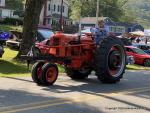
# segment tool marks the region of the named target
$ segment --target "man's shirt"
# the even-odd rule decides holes
[[[91,32],[93,35],[97,46],[99,44],[101,40],[107,36],[107,31],[105,29],[101,29],[97,27],[95,28],[91,28]]]

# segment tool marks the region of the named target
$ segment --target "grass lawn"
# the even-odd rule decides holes
[[[18,52],[17,51],[13,51],[7,48],[6,47],[5,52],[3,56],[0,60],[0,76],[10,76],[8,77],[12,76],[10,77],[15,76],[28,76],[30,75],[30,71],[28,70],[26,65],[22,63],[20,63],[12,59],[17,55]]]
[[[8,77],[23,76],[30,76],[31,74],[30,72],[31,68],[30,66],[30,70],[28,70],[27,65],[26,63],[22,63],[17,61],[13,59],[17,54],[19,52],[11,50],[7,48],[5,48],[5,52],[2,58],[0,58],[0,76]],[[59,72],[64,72],[64,69],[60,66],[58,66],[59,70]]]
[[[127,65],[127,69],[130,70],[150,70],[150,67],[146,67],[138,65],[134,65],[136,64],[132,65]]]
[[[21,26],[17,26],[7,25],[0,25],[0,30],[5,31],[16,30],[16,29],[20,31],[22,31],[22,27]]]

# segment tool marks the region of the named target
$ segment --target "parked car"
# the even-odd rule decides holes
[[[3,56],[4,52],[3,44],[4,45],[6,41],[7,40],[8,40],[10,36],[8,32],[0,31],[0,58]]]
[[[149,67],[150,65],[150,55],[146,53],[142,50],[136,47],[132,46],[125,46],[127,56],[128,55],[132,55],[133,56],[135,60],[135,64],[137,64],[147,66]]]
[[[2,45],[6,44],[6,42],[10,37],[10,33],[9,32],[1,31],[0,32],[0,44]]]
[[[134,44],[132,45],[141,49],[148,54],[150,54],[150,46],[149,45],[141,44]]]
[[[20,31],[15,30],[11,30],[10,32],[11,34],[10,39],[6,41],[7,48],[8,47],[11,49],[19,50],[20,44],[22,40],[22,32]]]
[[[3,46],[0,44],[0,58],[3,56],[4,52]]]
[[[18,31],[11,31],[12,35],[11,39],[7,41],[6,40],[6,45],[10,48],[12,49],[19,50],[21,42],[22,42],[22,32]],[[39,28],[37,32],[37,36],[36,34],[37,37],[36,38],[37,42],[40,42],[46,39],[49,39],[54,33],[48,29],[43,29]]]
[[[3,40],[8,40],[10,36],[9,32],[1,31],[0,32],[0,38],[1,42]]]

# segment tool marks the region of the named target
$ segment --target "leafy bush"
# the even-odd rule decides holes
[[[2,24],[13,25],[23,25],[23,21],[21,19],[9,18],[5,18],[2,22]]]

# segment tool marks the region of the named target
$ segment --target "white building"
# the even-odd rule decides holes
[[[5,5],[5,0],[0,0],[0,6],[4,7]]]
[[[61,6],[62,0],[47,0],[41,12],[40,19],[40,25],[45,25],[49,26],[57,24],[59,24],[60,20],[61,12]],[[68,13],[69,5],[67,1],[65,0],[63,0],[63,4],[62,11],[63,21],[64,25],[69,25],[73,23],[71,21],[68,17]]]
[[[12,10],[6,7],[5,0],[0,0],[0,19],[3,19],[8,17],[9,18],[17,18],[17,17],[13,15],[14,11],[15,10]]]

